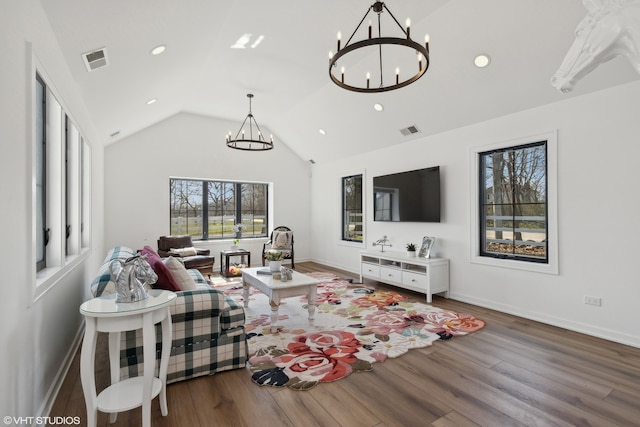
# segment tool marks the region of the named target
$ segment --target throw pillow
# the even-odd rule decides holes
[[[171,247],[170,252],[178,254],[180,257],[184,257],[193,256],[197,255],[197,250],[193,247],[185,247],[183,248],[172,248]]]
[[[135,255],[136,253],[133,249],[123,246],[116,246],[108,251],[107,255],[104,260],[102,265],[99,270],[97,276],[92,280],[91,289],[93,296],[98,297],[102,295],[115,294],[116,292],[114,283],[110,281],[111,272],[110,271],[110,264],[115,259],[120,259],[125,260],[130,257]]]
[[[291,232],[287,231],[274,231],[273,236],[273,242],[272,249],[291,249]]]
[[[189,290],[193,290],[197,289],[195,281],[185,268],[182,262],[176,258],[172,257],[168,257],[163,260],[163,262],[169,270],[175,281],[182,291]]]
[[[181,290],[167,267],[154,249],[149,246],[145,246],[140,252],[142,255],[146,255],[147,261],[158,277],[158,281],[152,286],[156,289],[162,289],[176,292]]]

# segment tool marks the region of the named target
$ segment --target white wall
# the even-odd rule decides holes
[[[294,231],[296,261],[310,257],[310,167],[274,136],[276,142],[273,150],[262,152],[249,152],[231,149],[226,146],[224,138],[230,129],[236,130],[241,124],[228,122],[182,112],[158,124],[105,148],[105,227],[107,247],[118,245],[140,248],[147,245],[157,249],[157,237],[170,234],[169,221],[169,177],[176,177],[264,182],[272,182],[274,211],[272,220],[274,226],[287,225]],[[266,239],[241,240],[240,246],[252,252],[251,261],[253,265],[260,265],[262,245]],[[220,250],[229,248],[231,241],[196,242],[197,246],[210,248],[219,268]],[[265,134],[271,134],[267,128]]]
[[[0,266],[3,273],[0,288],[3,297],[0,312],[0,340],[2,344],[0,370],[0,415],[14,417],[41,416],[47,414],[68,363],[74,354],[83,323],[78,307],[89,294],[88,279],[97,268],[102,238],[102,142],[96,134],[80,96],[78,88],[73,81],[39,2],[34,0],[3,2],[0,17],[0,55],[2,62],[0,69],[0,126],[2,130],[0,164],[0,190],[3,206],[0,210],[3,243],[0,247]],[[71,113],[76,124],[92,147],[92,221],[93,225],[92,248],[88,257],[73,267],[63,270],[65,274],[55,280],[50,290],[34,301],[35,264],[32,249],[31,199],[32,195],[31,142],[32,117],[30,95],[34,83],[31,71],[32,54],[36,55],[52,85],[66,111]]]
[[[395,249],[402,250],[407,241],[419,242],[424,235],[436,236],[435,255],[450,258],[452,298],[640,347],[638,304],[640,300],[640,276],[637,272],[638,242],[640,227],[640,196],[636,187],[640,179],[638,136],[640,132],[640,81],[519,113],[434,136],[417,139],[395,147],[314,166],[312,183],[313,241],[313,256],[317,261],[359,272],[359,249],[338,244],[340,218],[336,213],[340,208],[339,197],[326,198],[325,194],[339,191],[339,178],[356,170],[366,171],[366,245],[387,234]],[[558,130],[559,275],[552,275],[479,265],[470,263],[471,208],[470,199],[472,166],[470,160],[470,148],[547,132]],[[441,166],[442,222],[437,224],[421,223],[380,223],[372,221],[372,176],[434,165]],[[585,295],[602,297],[602,307],[587,306],[582,302]]]

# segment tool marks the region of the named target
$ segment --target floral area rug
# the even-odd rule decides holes
[[[426,347],[439,340],[446,340],[476,331],[484,327],[485,322],[470,315],[440,309],[426,304],[415,298],[409,298],[393,291],[377,291],[364,285],[355,285],[330,273],[309,273],[323,283],[319,287],[314,322],[309,324],[306,297],[293,297],[283,300],[280,306],[277,332],[270,333],[270,306],[266,296],[252,288],[246,315],[245,328],[247,332],[250,358],[249,362],[253,381],[262,386],[288,387],[298,390],[308,390],[320,383],[339,380],[354,372],[371,371],[374,363],[401,356],[412,349]],[[229,281],[212,285],[238,301],[243,301],[242,283]]]

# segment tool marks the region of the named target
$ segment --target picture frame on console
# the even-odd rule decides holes
[[[436,238],[434,237],[425,236],[424,238],[423,236],[422,244],[420,250],[418,254],[418,257],[426,258],[430,258],[430,253],[435,242]]]

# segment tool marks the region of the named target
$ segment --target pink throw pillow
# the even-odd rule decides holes
[[[181,290],[171,273],[155,250],[149,246],[145,246],[140,252],[142,255],[146,255],[147,261],[158,277],[158,279],[156,283],[151,286],[156,289],[162,289],[177,292]]]

